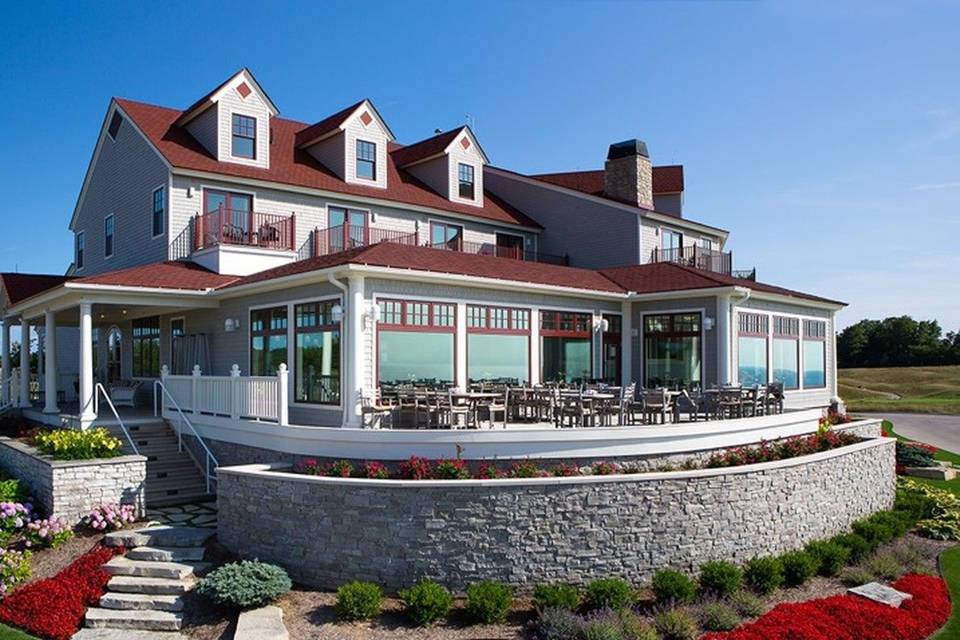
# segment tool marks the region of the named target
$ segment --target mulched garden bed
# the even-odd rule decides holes
[[[103,538],[103,532],[88,532],[78,529],[73,537],[62,544],[56,549],[48,548],[33,551],[30,563],[31,569],[31,576],[24,584],[29,584],[36,581],[54,576],[82,555],[100,543]]]

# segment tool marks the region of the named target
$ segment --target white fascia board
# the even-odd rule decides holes
[[[172,168],[174,175],[193,178],[218,181],[290,192],[345,201],[351,201],[368,205],[389,207],[433,215],[444,216],[516,231],[521,230],[526,232],[538,234],[542,232],[541,228],[505,223],[477,216],[397,201],[312,188],[271,181],[236,177],[231,175],[179,168]]]
[[[761,291],[754,289],[750,289],[751,293],[750,298],[770,301],[799,306],[837,311],[842,309],[848,305],[843,303],[809,299],[793,296]]]
[[[219,302],[209,297],[213,290],[199,290],[195,291],[140,287],[67,283],[27,299],[7,309],[6,316],[23,315],[29,318],[41,314],[47,310],[56,311],[76,306],[82,301],[105,304],[149,305],[156,306],[183,306],[197,308],[218,308]]]
[[[729,231],[683,218],[678,218],[651,210],[642,209],[590,194],[549,183],[509,171],[487,165],[483,170],[493,172],[500,176],[535,186],[577,197],[599,204],[624,211],[635,215],[648,217],[652,220],[662,221],[693,230],[722,237],[725,242],[729,235]]]
[[[172,171],[172,165],[130,116],[120,106],[115,99],[111,99],[100,129],[94,151],[89,162],[82,184],[68,227],[72,231],[78,214],[84,200],[94,168],[98,160],[101,149],[106,139],[106,129],[114,111],[118,111],[123,115],[126,124],[130,125],[143,139],[146,143],[156,154],[167,168],[168,172]]]
[[[628,300],[638,302],[690,298],[708,296],[715,296],[745,291],[742,287],[726,286],[722,286],[692,289],[676,290],[646,293],[629,292]]]
[[[471,142],[479,152],[484,164],[485,165],[489,164],[489,159],[476,137],[469,126],[465,125],[461,127],[460,131],[448,145],[444,149],[443,154],[449,155],[451,149],[454,145],[459,144],[460,134],[464,132],[467,134]]]
[[[224,84],[218,91],[211,95],[209,100],[210,104],[216,103],[225,93],[233,88],[238,77],[242,76],[245,81],[253,86],[267,106],[272,116],[277,116],[280,111],[246,67],[244,68],[227,81]],[[197,116],[201,112],[206,109],[198,110]]]

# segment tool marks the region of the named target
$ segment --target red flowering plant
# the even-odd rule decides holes
[[[461,459],[439,459],[434,465],[432,476],[436,479],[455,480],[469,479],[471,476],[470,472],[466,465],[465,461]]]
[[[382,462],[372,461],[366,461],[361,465],[357,474],[360,477],[370,479],[387,479],[389,475],[387,468]]]
[[[860,441],[856,435],[844,432],[824,431],[826,432],[805,436],[797,436],[769,442],[763,440],[759,445],[739,447],[713,454],[704,465],[709,468],[727,467],[786,459],[834,449]]]
[[[556,477],[565,477],[578,476],[580,473],[579,468],[575,465],[571,463],[560,463],[551,468],[551,474]]]
[[[840,595],[805,602],[780,604],[760,618],[728,632],[707,634],[701,640],[923,640],[943,625],[950,615],[951,607],[945,583],[938,577],[922,575],[908,575],[893,583],[891,587],[914,596],[896,609],[855,595]]]
[[[497,467],[495,463],[491,462],[481,463],[476,476],[479,479],[495,479],[502,478],[503,474]]]
[[[347,460],[340,460],[326,464],[322,474],[329,477],[348,478],[353,475],[354,468],[352,463]]]
[[[411,456],[410,458],[399,465],[399,476],[401,479],[414,480],[424,480],[431,478],[431,471],[429,462],[425,458],[421,458],[416,456]]]
[[[125,549],[118,547],[98,547],[80,557],[54,577],[34,582],[14,591],[0,602],[0,621],[22,629],[34,635],[52,640],[69,640],[79,629],[87,608],[98,603],[112,575],[101,568],[115,554],[123,553]]]
[[[591,471],[593,475],[611,475],[619,472],[619,467],[614,463],[606,461],[600,461],[594,463],[591,467]]]
[[[527,460],[520,462],[515,462],[511,467],[508,474],[510,478],[527,478],[546,477],[551,474],[539,468],[535,462]]]
[[[316,476],[323,475],[323,468],[316,459],[306,459],[294,465],[293,469],[295,473],[307,475],[312,475]]]

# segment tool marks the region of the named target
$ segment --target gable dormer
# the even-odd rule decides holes
[[[297,133],[296,147],[304,150],[348,183],[386,189],[388,180],[387,171],[388,144],[394,140],[394,136],[371,102],[365,99]]]
[[[280,113],[248,69],[244,68],[183,112],[176,124],[183,127],[219,161],[265,168],[270,167],[270,119]]]
[[[396,164],[425,183],[440,194],[454,202],[482,207],[484,203],[483,188],[483,167],[489,161],[469,127],[464,126],[393,151],[392,156]]]

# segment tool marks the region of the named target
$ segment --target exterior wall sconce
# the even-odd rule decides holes
[[[331,312],[331,316],[334,323],[336,324],[341,322],[343,318],[344,313],[342,305],[337,304],[332,307]]]
[[[372,325],[381,319],[381,306],[375,303],[370,306],[368,310],[364,315],[364,323],[365,329],[369,329]]]
[[[225,332],[233,332],[240,328],[240,319],[227,318],[224,322],[224,328]]]
[[[600,331],[600,332],[604,332],[608,331],[609,327],[609,319],[603,318],[596,322],[596,329]]]
[[[710,316],[705,316],[703,322],[704,329],[707,331],[713,331],[715,324],[715,319]]]

